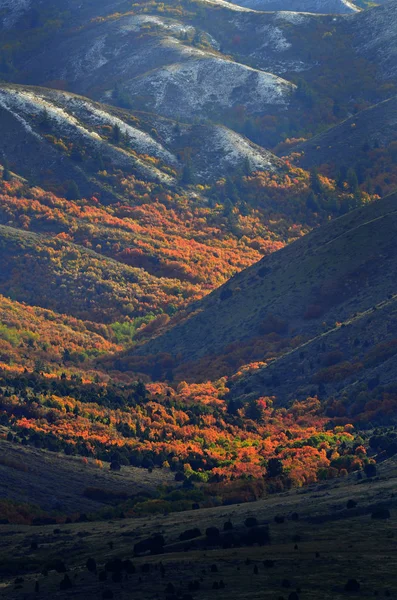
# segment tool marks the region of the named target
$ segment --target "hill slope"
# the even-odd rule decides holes
[[[59,533],[54,533],[54,525],[36,527],[0,525],[2,543],[0,553],[5,572],[1,590],[5,600],[19,599],[22,593],[30,596],[37,580],[43,597],[66,597],[70,592],[59,592],[59,583],[65,576],[51,569],[46,577],[42,575],[43,566],[58,558],[65,562],[73,582],[72,594],[77,598],[97,599],[105,589],[125,600],[133,593],[138,600],[146,600],[149,596],[162,595],[168,585],[188,595],[195,580],[201,584],[194,596],[200,599],[216,595],[214,584],[222,581],[229,596],[235,600],[255,600],[259,597],[270,598],[292,593],[302,596],[301,589],[309,599],[343,600],[349,593],[344,589],[348,579],[357,579],[363,595],[372,596],[379,593],[392,597],[396,589],[393,529],[396,523],[396,461],[391,459],[379,467],[379,476],[371,480],[357,480],[354,475],[342,480],[324,482],[299,491],[286,491],[283,496],[273,495],[252,503],[190,511],[176,515],[156,515],[103,523],[75,523],[58,527]],[[97,574],[88,571],[85,564],[89,556],[96,559],[99,573],[110,560],[122,558],[132,560],[136,572],[128,575],[128,587],[108,576],[106,581],[98,581]],[[159,556],[140,555],[133,552],[133,545],[160,532],[164,537],[164,552]],[[249,530],[244,523],[248,517],[254,517],[262,529],[269,530],[269,540],[262,545],[249,545],[243,541]],[[194,540],[181,542],[179,536],[194,525],[201,535]],[[209,541],[204,533],[211,526],[221,531],[220,540]],[[382,508],[389,511],[389,519],[370,518],[372,514]],[[24,575],[19,588],[15,589],[15,575]],[[223,532],[224,523],[231,521],[233,531]],[[38,550],[31,549],[32,542],[38,543]],[[231,546],[223,548],[224,538]],[[346,508],[348,501],[356,508]],[[274,521],[282,515],[285,521]]]
[[[369,150],[387,146],[397,138],[397,96],[375,105],[352,116],[333,127],[309,140],[294,147],[294,151],[303,152],[298,163],[305,168],[327,164],[334,172],[342,166],[355,166],[364,161]]]
[[[127,111],[101,105],[79,96],[60,91],[3,84],[0,88],[0,117],[3,134],[0,143],[0,151],[16,172],[41,184],[50,183],[61,185],[73,179],[83,195],[96,193],[105,200],[114,201],[121,197],[117,190],[107,185],[100,173],[106,170],[110,172],[120,170],[125,173],[170,187],[175,187],[181,175],[188,156],[196,180],[208,183],[237,169],[260,170],[277,170],[283,167],[283,162],[271,153],[224,127],[214,125],[190,126],[163,119],[157,116],[144,113],[131,114]],[[42,169],[43,161],[48,168]]]
[[[226,284],[188,310],[186,319],[140,349],[140,353],[153,355],[159,352],[173,354],[178,368],[183,363],[182,377],[197,377],[197,363],[205,371],[217,362],[227,370],[227,363],[235,368],[243,363],[272,357],[263,350],[266,345],[274,352],[274,336],[282,342],[276,354],[282,355],[293,348],[308,350],[302,344],[334,330],[336,323],[352,323],[352,330],[357,324],[356,319],[362,319],[358,328],[368,319],[368,311],[377,305],[382,309],[382,328],[373,327],[373,338],[365,344],[364,348],[382,341],[393,341],[397,333],[393,312],[397,263],[397,253],[394,237],[397,215],[397,195],[392,195],[342,217],[266,258],[234,277]],[[331,346],[343,352],[336,362],[349,361],[358,350],[341,342],[341,349],[335,341]],[[309,358],[317,359],[318,348],[315,343]],[[338,328],[332,335],[343,338],[344,328]],[[258,343],[262,354],[255,356],[255,347]],[[224,356],[224,363],[219,359],[219,355]],[[246,346],[246,354],[240,354]]]
[[[43,18],[36,27],[29,27],[24,20],[7,31],[8,46],[0,56],[0,73],[5,80],[65,89],[126,108],[150,110],[164,116],[192,121],[198,118],[224,124],[266,147],[274,147],[282,138],[311,134],[348,116],[356,105],[364,107],[383,100],[396,92],[395,45],[396,1],[392,0],[381,7],[348,15],[330,15],[290,12],[258,12],[225,2],[169,2],[162,7],[149,3],[126,7],[123,2],[99,5],[97,12],[91,3],[79,14],[76,5],[70,3],[58,21],[44,19],[50,6],[42,4]]]

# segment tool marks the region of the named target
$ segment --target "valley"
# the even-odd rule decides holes
[[[198,600],[211,598],[296,600],[397,595],[395,534],[397,430],[397,244],[397,2],[357,0],[166,0],[38,0],[0,1],[0,596],[9,599],[68,598]]]

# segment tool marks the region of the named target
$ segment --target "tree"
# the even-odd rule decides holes
[[[377,473],[377,469],[375,464],[371,463],[369,463],[365,465],[364,470],[365,473],[368,478],[375,477]]]
[[[313,193],[317,195],[322,193],[323,191],[322,185],[320,179],[319,180],[318,170],[315,168],[313,168],[310,173],[310,185],[313,192]]]
[[[192,167],[191,161],[189,158],[184,165],[181,179],[181,183],[185,185],[189,185],[194,183],[194,173]]]
[[[336,178],[336,183],[339,189],[343,189],[345,181],[346,181],[347,177],[347,170],[346,166],[342,165],[340,168]]]
[[[283,465],[282,461],[276,458],[272,458],[268,460],[267,471],[268,476],[273,478],[274,477],[280,476],[283,472]]]
[[[119,125],[116,123],[113,127],[112,139],[116,144],[120,142],[121,138],[121,131]]]
[[[245,416],[249,419],[256,421],[260,421],[262,419],[263,413],[262,409],[258,402],[256,401],[252,401],[246,406],[245,411]]]
[[[47,110],[45,108],[40,114],[38,118],[38,124],[41,129],[46,130],[50,128],[51,126],[51,121]]]
[[[81,198],[81,194],[77,184],[74,180],[71,180],[67,182],[66,187],[65,198],[70,201],[74,200],[78,200]]]
[[[347,172],[347,182],[349,186],[350,192],[355,193],[358,189],[358,179],[357,174],[354,168],[349,168]]]
[[[9,161],[5,160],[3,166],[3,173],[2,177],[4,181],[10,181],[11,179],[11,174],[9,168],[8,162]]]
[[[296,97],[304,103],[309,108],[313,106],[315,101],[315,95],[313,90],[305,80],[300,79],[297,84],[296,93]]]
[[[319,208],[319,207],[316,196],[313,191],[311,191],[308,196],[306,202],[306,206],[310,211],[314,212],[318,212]]]

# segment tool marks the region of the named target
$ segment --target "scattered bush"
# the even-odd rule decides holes
[[[196,528],[195,528],[184,531],[180,534],[179,538],[181,541],[185,541],[189,540],[194,539],[201,536],[202,535],[200,529]]]
[[[355,579],[349,579],[345,585],[344,588],[346,592],[356,592],[360,591],[360,583]]]
[[[256,527],[258,524],[258,522],[256,518],[254,517],[247,517],[245,521],[245,526],[250,528],[252,527]]]
[[[385,508],[380,508],[372,512],[371,517],[373,519],[389,519],[391,516],[389,509]]]
[[[214,527],[210,527],[206,529],[206,537],[212,540],[217,539],[220,537],[220,532],[218,528]]]

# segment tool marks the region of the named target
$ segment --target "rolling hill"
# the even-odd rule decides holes
[[[15,600],[23,595],[32,596],[38,581],[40,594],[46,597],[66,597],[72,592],[75,597],[94,599],[110,592],[125,600],[133,593],[138,600],[173,589],[188,597],[194,589],[194,597],[203,598],[227,593],[237,600],[267,598],[296,594],[311,599],[341,600],[355,593],[349,591],[348,581],[356,581],[355,589],[360,586],[360,594],[392,596],[396,588],[393,528],[395,524],[396,503],[394,492],[396,481],[396,460],[390,459],[379,467],[377,478],[359,480],[353,475],[344,479],[319,483],[302,490],[294,490],[246,504],[189,510],[182,514],[143,516],[105,522],[80,522],[54,526],[0,525],[2,542],[0,550],[4,573],[1,585],[3,598]],[[161,533],[164,545],[160,555],[140,554],[138,543]],[[122,582],[114,574],[118,558],[127,561],[122,568]],[[72,586],[69,590],[60,590],[60,584],[65,578],[64,568]],[[210,540],[206,534],[212,526],[219,531],[219,538]],[[95,559],[96,571],[90,571],[86,565],[88,558]],[[264,539],[258,544],[250,544],[250,537],[254,539],[260,531]],[[185,531],[198,537],[183,542]],[[118,474],[113,475],[114,486],[120,486]],[[231,529],[223,531],[224,523],[231,523]],[[258,527],[247,527],[254,518]],[[48,566],[45,576],[41,573],[43,564]]]

